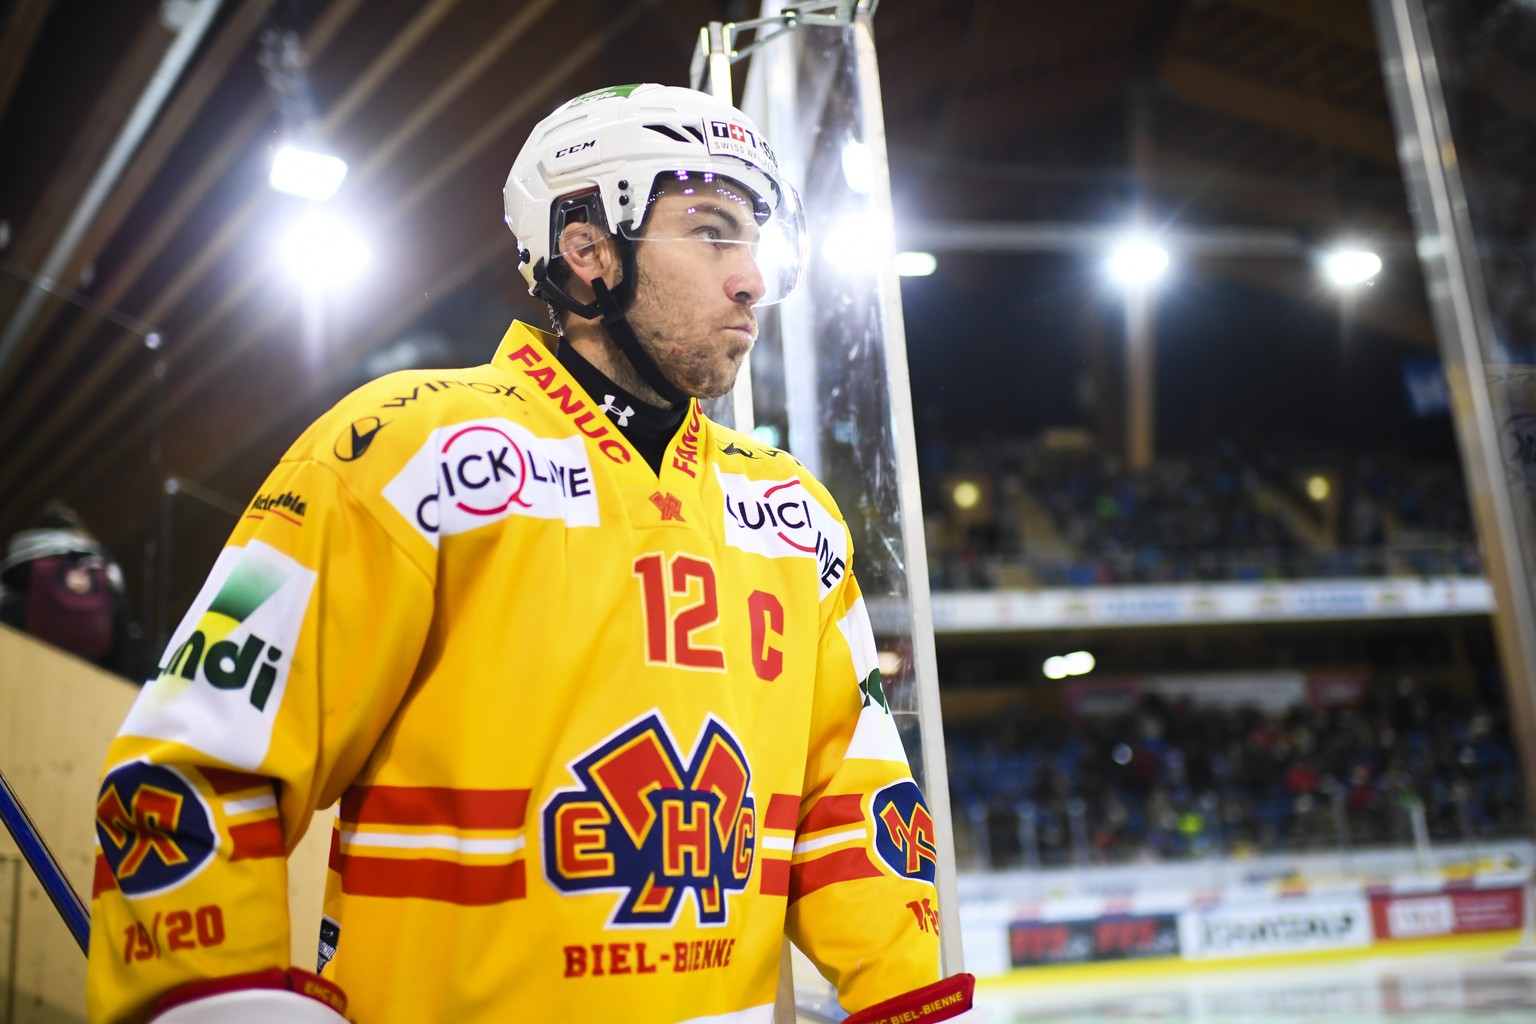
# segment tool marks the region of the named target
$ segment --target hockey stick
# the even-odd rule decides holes
[[[89,910],[78,895],[4,776],[0,772],[0,814],[10,834],[84,953],[88,951],[90,920]]]

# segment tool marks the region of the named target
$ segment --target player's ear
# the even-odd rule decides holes
[[[616,244],[609,233],[589,223],[573,222],[566,225],[560,234],[559,251],[576,277],[589,286],[596,278],[603,278],[611,290],[619,284],[623,274],[622,264]]]

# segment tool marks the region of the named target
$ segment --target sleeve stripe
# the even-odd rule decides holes
[[[802,835],[863,823],[865,818],[862,806],[864,798],[859,793],[825,797],[818,801],[798,827],[798,833]]]
[[[233,843],[229,860],[234,861],[284,856],[286,852],[280,818],[272,817],[229,827]]]
[[[208,783],[216,795],[223,796],[242,791],[260,789],[271,790],[271,784],[268,778],[250,773],[210,767],[199,767],[198,771]]]
[[[93,900],[106,892],[115,891],[118,887],[116,879],[111,867],[104,854],[98,852],[95,857],[92,891]]]
[[[880,876],[881,872],[871,861],[864,847],[855,847],[830,853],[818,858],[794,863],[791,869],[789,900],[792,903],[824,887],[848,880]]]
[[[529,794],[527,789],[481,790],[440,787],[354,786],[343,795],[340,818],[348,823],[411,826],[445,826],[462,829],[499,830],[521,829],[525,823]]]

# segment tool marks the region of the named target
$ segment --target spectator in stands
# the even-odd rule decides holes
[[[11,536],[0,568],[0,621],[119,674],[129,674],[133,646],[121,569],[67,506],[55,501],[47,505],[35,525]]]

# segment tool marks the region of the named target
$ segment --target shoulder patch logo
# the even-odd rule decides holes
[[[935,826],[917,785],[909,779],[885,787],[875,793],[870,807],[875,820],[876,849],[883,863],[899,876],[932,883],[935,879],[937,856]]]
[[[189,880],[211,860],[220,840],[208,807],[187,779],[171,768],[136,760],[113,769],[103,783],[96,808],[96,829],[102,850],[122,892],[130,898],[159,894],[175,888]]]
[[[755,858],[757,826],[750,768],[738,741],[720,721],[710,716],[686,764],[660,714],[654,711],[598,745],[569,766],[580,787],[557,793],[542,811],[543,860],[546,877],[558,891],[568,894],[596,891],[622,894],[609,923],[622,926],[669,926],[676,921],[685,893],[693,896],[700,925],[724,925],[728,920],[727,894],[745,889]]]

